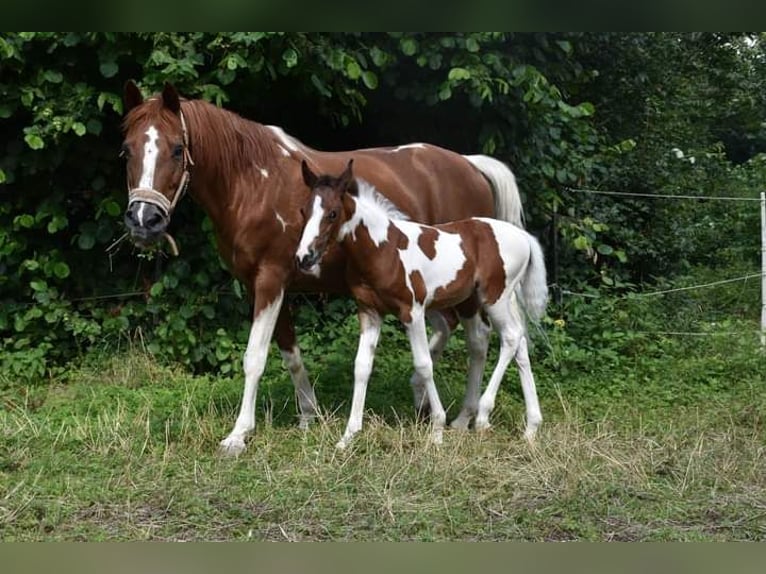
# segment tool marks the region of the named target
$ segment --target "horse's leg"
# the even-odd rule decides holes
[[[439,360],[448,341],[457,324],[458,319],[456,313],[451,309],[436,311],[427,311],[426,316],[434,331],[429,343],[429,351],[434,364]],[[416,371],[411,377],[410,382],[413,392],[414,404],[419,417],[424,418],[429,414],[429,405],[427,400],[424,381],[419,377]]]
[[[410,323],[405,323],[411,347],[416,376],[424,383],[425,391],[429,401],[432,430],[432,440],[436,445],[442,442],[443,429],[446,421],[446,413],[440,401],[433,377],[433,362],[430,353],[425,321],[423,313],[414,312]]]
[[[318,413],[317,404],[314,389],[309,380],[308,375],[301,357],[300,349],[297,344],[292,315],[288,305],[283,304],[278,316],[275,332],[275,338],[285,365],[290,374],[295,390],[300,412],[299,419],[299,428],[306,430]]]
[[[518,313],[511,309],[510,297],[500,298],[495,304],[486,308],[494,329],[498,332],[500,339],[500,348],[498,361],[486,389],[480,398],[475,423],[476,430],[484,430],[490,427],[489,416],[495,405],[496,396],[510,361],[516,354],[521,339],[524,334],[522,324],[518,319]]]
[[[254,292],[254,317],[243,362],[245,377],[243,395],[239,413],[232,431],[220,444],[224,454],[237,455],[245,450],[245,436],[255,428],[255,403],[259,381],[266,364],[270,342],[284,297],[284,283],[278,275],[272,272],[258,274],[265,279],[256,281]]]
[[[520,376],[522,389],[525,401],[526,409],[526,426],[524,434],[525,438],[531,443],[533,441],[538,428],[542,421],[542,416],[537,394],[535,383],[528,354],[528,344],[526,335],[523,333],[515,356]]]
[[[455,429],[467,430],[471,420],[477,413],[478,409],[481,384],[485,367],[489,340],[490,328],[482,319],[481,315],[478,311],[475,315],[460,319],[464,329],[469,356],[469,366],[466,390],[462,407],[458,417],[449,425]]]
[[[360,336],[358,349],[355,361],[353,394],[351,410],[347,426],[343,435],[335,446],[340,449],[344,449],[349,443],[353,437],[362,427],[362,422],[367,386],[372,370],[375,352],[380,333],[382,321],[380,315],[373,310],[360,308],[358,315],[360,326]]]

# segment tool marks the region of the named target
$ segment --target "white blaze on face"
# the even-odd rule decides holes
[[[141,176],[138,185],[139,188],[150,189],[154,189],[153,185],[157,161],[159,153],[157,142],[159,138],[159,133],[153,125],[146,130],[147,140],[144,146],[144,151]],[[139,225],[143,226],[146,206],[145,202],[140,202],[137,210],[136,217]]]
[[[319,196],[315,196],[310,217],[304,228],[296,253],[296,257],[300,259],[309,254],[309,248],[319,235],[320,229],[320,224],[324,215],[324,210],[322,206],[322,201]],[[308,271],[318,276],[319,265],[317,264]]]

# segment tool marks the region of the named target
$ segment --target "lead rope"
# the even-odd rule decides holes
[[[178,185],[171,199],[169,199],[161,193],[151,188],[136,188],[130,189],[129,182],[126,182],[129,190],[129,196],[128,209],[134,202],[139,201],[152,204],[159,208],[163,213],[165,217],[169,220],[178,202],[186,192],[190,179],[190,175],[189,166],[195,166],[189,150],[189,144],[188,131],[183,113],[179,108],[179,114],[182,128],[183,148],[183,173]],[[162,234],[170,246],[172,255],[177,256],[179,255],[177,244],[173,237],[167,231]]]

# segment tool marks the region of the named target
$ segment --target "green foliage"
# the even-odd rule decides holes
[[[118,161],[123,82],[136,77],[147,95],[170,80],[187,97],[201,97],[264,123],[278,124],[316,148],[333,149],[427,140],[466,153],[487,152],[509,163],[518,177],[530,229],[547,241],[554,207],[558,213],[558,283],[578,291],[632,290],[636,284],[708,266],[750,269],[757,255],[756,214],[748,205],[652,202],[570,194],[565,187],[589,187],[646,192],[747,195],[764,186],[764,161],[756,154],[763,139],[757,110],[763,109],[763,42],[745,35],[502,33],[4,33],[0,39],[0,132],[3,149],[0,158],[0,369],[37,382],[77,355],[95,347],[117,348],[136,339],[157,355],[199,371],[236,372],[247,333],[250,309],[240,284],[232,281],[216,254],[209,222],[190,200],[180,204],[171,228],[181,247],[181,259],[168,260],[159,254],[141,256],[120,241],[125,198],[123,165]],[[319,331],[312,310],[304,311],[299,328],[319,348],[332,348],[334,337]],[[356,327],[350,305],[332,303],[331,318],[351,331]],[[684,63],[679,69],[666,66],[668,59]]]

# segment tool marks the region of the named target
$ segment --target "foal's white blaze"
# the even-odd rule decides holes
[[[426,292],[426,299],[424,303],[426,307],[432,300],[435,292],[439,287],[444,287],[456,279],[458,273],[464,266],[466,259],[462,246],[462,240],[458,234],[439,231],[435,244],[435,256],[432,260],[423,252],[418,244],[418,239],[422,232],[422,227],[416,223],[405,221],[397,221],[392,223],[408,237],[408,244],[406,249],[399,249],[400,256],[406,275],[407,287],[414,293],[410,278],[412,272],[419,271],[425,284]]]
[[[296,253],[296,257],[301,258],[308,255],[310,247],[319,235],[320,229],[320,224],[324,214],[321,197],[315,195],[310,218],[306,224]],[[305,272],[317,276],[320,274],[320,265],[317,263]]]

